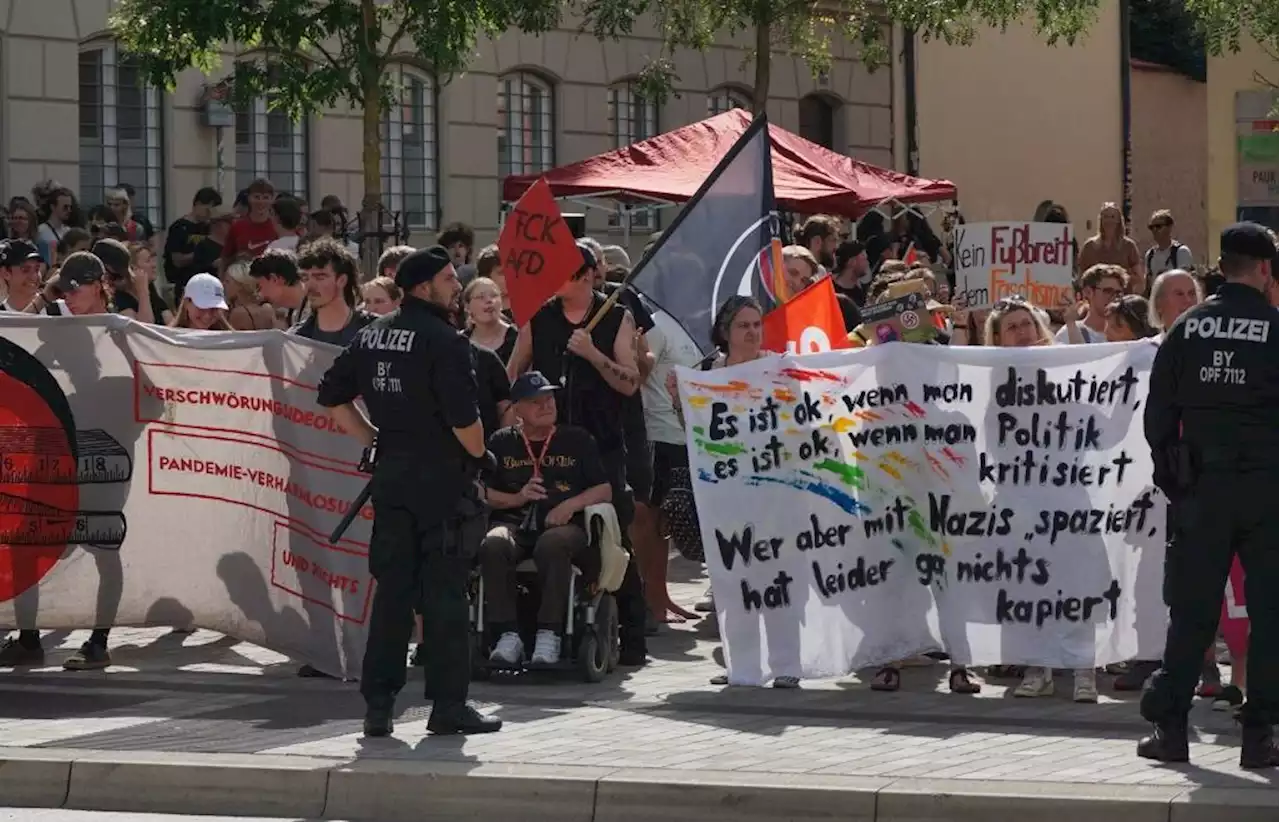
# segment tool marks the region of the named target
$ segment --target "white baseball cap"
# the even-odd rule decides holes
[[[221,309],[226,310],[228,306],[225,300],[224,287],[218,278],[211,274],[201,273],[193,276],[188,282],[184,290],[184,297],[190,299],[197,308],[204,309]]]

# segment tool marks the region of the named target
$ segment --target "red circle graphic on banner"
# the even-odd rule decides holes
[[[7,373],[0,372],[0,602],[11,600],[39,583],[59,561],[75,531],[78,504],[77,465],[64,423],[35,388]]]

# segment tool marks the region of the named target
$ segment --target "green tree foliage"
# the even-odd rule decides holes
[[[1170,67],[1191,78],[1201,82],[1206,80],[1206,59],[1205,38],[1197,20],[1189,11],[1184,0],[1128,0],[1130,12],[1130,51],[1133,58]]]
[[[637,17],[650,14],[657,24],[663,41],[662,53],[653,57],[642,75],[642,85],[646,94],[660,99],[670,92],[676,79],[672,57],[677,48],[706,49],[718,36],[742,37],[755,64],[754,108],[762,111],[769,96],[771,51],[800,57],[816,75],[830,68],[832,41],[843,38],[859,45],[862,60],[872,69],[888,62],[891,24],[897,22],[924,39],[959,45],[970,45],[983,27],[1001,29],[1028,20],[1047,44],[1073,43],[1096,19],[1101,0],[837,0],[580,0],[586,28],[602,38],[629,33]]]
[[[298,119],[346,100],[363,110],[363,227],[373,229],[381,194],[381,121],[396,91],[389,85],[387,67],[392,60],[406,54],[432,68],[441,82],[468,65],[480,36],[494,37],[511,28],[538,33],[556,26],[562,5],[558,0],[121,0],[109,23],[122,48],[136,59],[152,84],[172,90],[180,73],[193,66],[208,76],[220,72],[224,52],[233,50],[232,98],[241,103],[264,94],[270,107]]]

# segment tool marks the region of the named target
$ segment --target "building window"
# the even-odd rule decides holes
[[[294,122],[283,111],[271,110],[267,97],[257,97],[249,106],[237,109],[235,130],[236,150],[236,185],[238,191],[245,190],[256,178],[268,178],[278,192],[288,192],[306,203],[308,195],[308,129],[305,121]]]
[[[658,132],[658,108],[656,103],[641,96],[632,82],[628,81],[611,87],[608,92],[609,114],[616,149],[656,136]],[[631,208],[629,225],[632,230],[657,230],[657,208],[640,208]],[[622,226],[626,213],[620,206],[609,218],[609,226]]]
[[[160,98],[158,90],[147,85],[135,61],[119,55],[116,44],[108,42],[81,51],[79,58],[79,132],[80,200],[88,206],[105,202],[104,192],[120,184],[130,184],[137,192],[132,204],[134,212],[145,215],[155,226],[164,225],[162,138]]]
[[[382,176],[383,202],[389,211],[399,213],[402,225],[411,229],[436,230],[438,207],[438,186],[435,83],[430,77],[401,66],[391,68],[394,103],[383,116]]]
[[[837,104],[822,95],[810,94],[799,100],[800,137],[835,151],[835,115]]]
[[[737,89],[725,87],[711,92],[708,98],[708,116],[715,116],[726,112],[732,109],[742,109],[749,110],[753,107],[747,95]]]
[[[529,74],[515,73],[500,77],[498,87],[498,149],[500,178],[515,174],[537,173],[551,169],[554,165],[554,101],[552,89],[549,85]]]

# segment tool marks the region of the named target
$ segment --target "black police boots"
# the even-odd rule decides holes
[[[363,727],[364,736],[372,738],[386,737],[391,735],[394,729],[392,706],[369,706],[366,711]]]
[[[1277,741],[1275,735],[1270,726],[1255,727],[1251,726],[1243,728],[1241,750],[1239,763],[1241,768],[1248,769],[1264,769],[1277,767]]]
[[[1185,720],[1179,722],[1163,722],[1154,724],[1152,734],[1140,740],[1137,747],[1137,752],[1140,757],[1168,763],[1186,763],[1189,759],[1187,725]]]
[[[484,716],[471,706],[464,703],[447,703],[435,702],[426,729],[433,734],[442,735],[475,734],[495,732],[502,728],[502,719]]]

